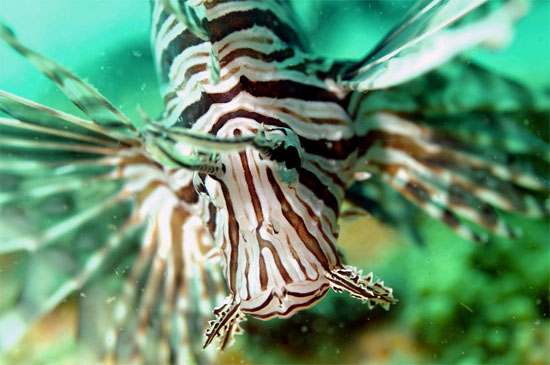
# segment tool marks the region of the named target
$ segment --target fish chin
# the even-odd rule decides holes
[[[283,318],[287,318],[293,315],[298,311],[310,308],[323,298],[327,293],[329,286],[329,282],[324,276],[320,276],[318,280],[302,282],[292,283],[281,288],[274,288],[270,291],[263,292],[254,298],[241,302],[241,311],[251,316],[259,319],[266,320],[276,317]]]

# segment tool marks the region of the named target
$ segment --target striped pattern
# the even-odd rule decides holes
[[[472,176],[485,172],[485,177],[497,181],[502,191],[514,191],[513,184],[538,191],[546,186],[538,176],[518,173],[461,150],[457,141],[450,145],[447,134],[422,126],[416,121],[392,114],[370,111],[370,95],[351,92],[402,82],[430,70],[462,50],[492,37],[492,33],[450,47],[445,56],[416,70],[410,68],[402,77],[397,70],[390,81],[369,76],[372,68],[391,59],[400,61],[401,51],[423,41],[418,63],[440,42],[430,35],[446,39],[450,34],[437,32],[481,5],[484,1],[450,5],[419,4],[415,10],[423,16],[407,15],[413,23],[404,22],[399,26],[413,28],[438,12],[439,19],[429,27],[419,28],[412,38],[387,41],[357,65],[319,61],[310,56],[286,4],[275,1],[208,1],[197,17],[207,39],[192,30],[198,26],[177,21],[177,16],[158,3],[153,12],[155,57],[162,82],[166,110],[159,123],[167,128],[185,128],[224,140],[258,134],[266,127],[287,129],[286,134],[297,137],[296,153],[285,150],[279,159],[268,158],[252,146],[230,155],[215,149],[204,149],[216,157],[223,167],[223,173],[204,177],[202,181],[205,193],[217,210],[213,240],[223,253],[224,270],[230,293],[225,303],[216,311],[217,319],[211,323],[205,346],[219,335],[222,349],[228,344],[244,313],[260,318],[285,317],[310,306],[323,297],[329,286],[337,290],[343,289],[360,298],[386,306],[392,302],[391,291],[374,290],[360,274],[345,274],[335,248],[339,207],[356,172],[363,170],[372,173],[430,215],[446,224],[463,237],[476,241],[484,240],[486,236],[464,224],[460,218],[472,221],[495,234],[513,238],[520,234],[499,217],[493,206],[537,216],[548,212],[530,196],[512,201],[503,195],[491,193]],[[522,14],[522,8],[507,4],[490,18],[453,30],[452,41],[475,29],[490,28],[496,23],[508,27]],[[302,161],[291,168],[281,163],[300,156]],[[188,6],[184,12],[200,10]],[[370,289],[361,292],[361,285]]]
[[[18,307],[0,319],[0,333],[11,333],[10,339],[0,338],[0,350],[22,335],[32,322],[51,310],[72,292],[90,284],[103,270],[110,273],[109,260],[127,244],[129,235],[141,229],[139,247],[127,248],[135,257],[121,293],[116,298],[107,328],[102,329],[105,359],[111,362],[190,363],[212,362],[214,353],[208,345],[217,338],[222,349],[231,344],[247,315],[262,319],[289,316],[320,301],[330,288],[386,309],[395,302],[390,287],[342,261],[336,247],[340,209],[344,199],[417,236],[410,202],[469,240],[482,241],[488,232],[513,239],[521,233],[499,216],[499,209],[537,217],[549,215],[544,201],[548,188],[548,160],[548,144],[516,125],[521,112],[540,119],[548,116],[548,95],[529,90],[460,60],[433,70],[467,47],[499,38],[492,29],[508,30],[525,9],[515,0],[449,30],[448,26],[485,3],[481,0],[457,2],[421,1],[374,51],[358,62],[324,60],[311,55],[288,3],[274,0],[157,0],[152,2],[152,45],[165,105],[163,115],[139,130],[119,110],[77,76],[21,44],[7,27],[0,25],[0,37],[51,79],[90,119],[81,119],[0,90],[0,146],[9,158],[1,160],[0,171],[16,180],[12,189],[0,195],[0,208],[29,200],[30,210],[43,199],[68,194],[79,204],[74,214],[37,232],[2,243],[0,253],[28,250],[38,255],[92,221],[120,214],[114,209],[129,206],[119,223],[78,270],[31,312]],[[464,98],[464,85],[484,93],[473,101]],[[197,332],[207,333],[204,344]],[[369,91],[397,85],[389,90]],[[472,228],[466,220],[484,229]],[[412,63],[419,67],[400,67]]]
[[[278,152],[278,159],[272,154],[268,158],[251,146],[237,153],[219,155],[219,161],[224,165],[224,173],[218,176],[205,176],[202,183],[209,198],[217,210],[214,238],[224,257],[224,270],[230,293],[226,303],[216,311],[218,315],[207,335],[207,346],[217,334],[222,337],[221,348],[226,346],[243,313],[262,319],[289,316],[316,303],[333,283],[332,271],[342,267],[335,246],[338,229],[336,223],[341,202],[355,163],[355,154],[341,145],[340,139],[352,137],[351,121],[345,109],[346,101],[334,94],[316,74],[295,66],[308,64],[305,47],[286,3],[267,1],[238,1],[234,2],[207,2],[205,15],[208,20],[209,40],[203,40],[193,34],[191,27],[183,24],[159,2],[153,10],[153,37],[156,61],[164,88],[165,112],[159,123],[169,128],[184,127],[223,139],[257,135],[262,129],[283,130],[297,139],[296,150],[303,150],[301,164],[287,169],[289,159],[301,158],[289,149]],[[375,302],[379,293],[363,289],[362,298]],[[220,74],[214,79],[212,69],[212,55],[216,55]],[[386,305],[392,302],[390,295],[379,301]],[[352,290],[342,284],[337,284],[345,290]]]
[[[415,95],[411,90],[425,88],[427,83],[439,85],[433,92],[431,101],[410,99],[402,101],[411,108],[398,113],[392,113],[378,102],[380,95],[368,94],[353,94],[350,103],[350,114],[362,122],[357,125],[357,136],[362,139],[360,165],[383,181],[431,216],[441,221],[461,236],[471,241],[486,241],[488,234],[464,223],[470,221],[496,235],[508,238],[516,238],[521,232],[508,224],[500,215],[498,209],[538,218],[547,216],[550,208],[544,197],[550,186],[548,170],[540,166],[549,166],[548,144],[524,129],[517,128],[521,115],[514,111],[527,110],[535,121],[547,118],[549,105],[546,96],[491,74],[473,65],[466,66],[460,61],[451,63],[426,77],[387,92],[382,96],[390,100],[397,95]],[[483,91],[483,96],[470,105],[465,101],[459,80],[468,84],[473,92]],[[451,115],[454,106],[446,100],[457,100],[463,113]],[[494,85],[495,93],[486,92],[487,85]],[[460,123],[460,129],[456,129],[456,123]]]
[[[150,152],[149,142],[128,132],[135,130],[126,117],[89,85],[54,62],[23,46],[9,29],[0,24],[0,37],[50,77],[70,99],[86,113],[90,121],[39,104],[0,90],[0,110],[5,116],[0,117],[1,151],[0,172],[19,183],[0,194],[0,209],[40,209],[47,199],[60,199],[70,195],[79,203],[73,214],[46,226],[39,232],[28,231],[2,243],[0,253],[9,253],[27,249],[37,258],[48,255],[49,248],[58,249],[65,237],[77,237],[86,225],[122,214],[119,226],[108,225],[106,234],[98,233],[96,238],[105,237],[105,241],[62,283],[37,303],[27,303],[4,314],[0,319],[0,332],[10,337],[0,337],[0,350],[6,349],[21,337],[34,322],[60,304],[72,292],[82,290],[103,272],[121,274],[112,267],[112,260],[123,249],[138,253],[125,282],[122,294],[106,298],[107,308],[114,308],[107,325],[101,323],[105,360],[112,362],[134,361],[192,363],[211,360],[213,352],[193,353],[193,327],[202,326],[211,314],[210,308],[224,299],[225,291],[221,274],[216,264],[220,254],[213,249],[211,236],[202,219],[214,213],[207,201],[199,198],[193,184],[193,174],[186,170],[165,168]],[[139,248],[128,248],[129,240],[138,230],[143,232]],[[153,326],[153,317],[160,315],[163,319],[160,326]],[[129,206],[125,212],[120,212],[120,206]],[[200,351],[200,343],[194,347]],[[152,337],[154,345],[148,344]]]
[[[220,154],[219,160],[224,166],[224,173],[217,176],[205,176],[202,183],[209,198],[217,210],[214,239],[224,256],[224,270],[230,293],[226,303],[216,311],[217,317],[207,334],[206,347],[216,335],[221,337],[220,346],[225,348],[244,313],[263,319],[289,316],[301,309],[310,307],[323,297],[330,286],[356,293],[361,299],[388,304],[392,302],[391,293],[386,290],[383,296],[358,274],[348,286],[341,283],[349,279],[337,273],[342,267],[335,246],[338,233],[337,220],[341,203],[355,163],[353,145],[342,146],[341,139],[352,137],[353,131],[351,121],[345,109],[346,100],[332,92],[313,70],[322,70],[323,65],[308,66],[311,62],[287,4],[273,1],[237,1],[233,2],[207,2],[205,10],[209,40],[203,40],[193,34],[192,25],[184,25],[159,2],[153,11],[155,57],[164,87],[165,113],[158,123],[170,128],[184,127],[223,139],[256,135],[266,128],[282,131],[297,142],[291,148],[273,150],[267,156],[252,146],[234,154]],[[215,58],[220,72],[213,76],[212,54]],[[301,157],[300,163],[290,168],[292,160]]]

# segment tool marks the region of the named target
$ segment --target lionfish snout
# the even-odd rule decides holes
[[[238,128],[231,128],[230,123],[218,134],[218,138],[232,138],[246,136],[258,136],[253,145],[240,151],[219,155],[219,161],[224,167],[224,174],[206,176],[204,180],[204,187],[212,203],[218,210],[215,234],[215,240],[225,253],[225,270],[231,291],[243,301],[265,299],[273,292],[283,293],[286,286],[298,283],[304,287],[299,294],[303,296],[318,292],[319,286],[316,282],[324,276],[324,272],[340,263],[334,246],[337,236],[337,226],[333,220],[336,215],[326,203],[311,190],[315,187],[301,176],[306,172],[302,166],[302,153],[298,138],[291,130],[253,125],[249,128],[243,128],[242,120]],[[278,311],[269,315],[286,315],[290,313]],[[304,283],[315,283],[310,291]],[[252,310],[255,306],[245,306]]]

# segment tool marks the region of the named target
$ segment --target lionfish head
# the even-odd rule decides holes
[[[195,187],[210,200],[211,211],[216,212],[210,215],[212,233],[223,254],[223,267],[230,293],[225,303],[215,310],[216,320],[210,322],[205,348],[216,337],[221,337],[220,348],[226,347],[232,340],[233,334],[240,332],[239,322],[245,319],[245,314],[265,320],[275,317],[288,317],[300,310],[310,307],[323,298],[329,287],[338,292],[347,291],[350,295],[365,301],[371,306],[379,304],[386,308],[394,301],[391,289],[384,286],[383,282],[373,281],[372,274],[364,275],[353,267],[342,264],[335,246],[338,233],[337,222],[339,203],[344,197],[335,192],[334,181],[320,178],[320,171],[327,166],[321,166],[301,148],[299,138],[289,129],[276,127],[268,129],[240,119],[238,124],[226,123],[216,136],[225,139],[252,138],[252,145],[236,152],[220,154],[221,173],[208,175],[196,174]]]
[[[217,136],[223,138],[245,138],[249,136],[258,136],[252,146],[236,152],[222,154],[218,157],[224,171],[216,175],[197,174],[195,180],[196,189],[206,195],[216,209],[213,234],[218,246],[222,248],[224,270],[231,294],[235,301],[240,303],[240,311],[265,320],[275,316],[286,317],[301,309],[309,307],[323,297],[330,285],[325,275],[340,263],[335,245],[337,234],[338,197],[331,196],[336,205],[331,207],[326,198],[330,188],[320,181],[312,171],[311,162],[305,159],[298,138],[291,130],[284,128],[273,128],[266,130],[254,124],[247,125],[242,121],[237,125],[225,125]]]

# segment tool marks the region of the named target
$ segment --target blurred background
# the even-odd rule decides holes
[[[549,297],[550,293],[550,222],[509,216],[509,220],[524,231],[524,236],[516,241],[492,238],[487,244],[479,245],[459,239],[443,225],[422,216],[416,222],[424,238],[422,246],[368,217],[342,221],[340,244],[352,264],[373,272],[392,287],[399,302],[388,313],[378,308],[371,310],[345,295],[329,294],[321,303],[288,319],[265,322],[249,319],[246,323],[246,334],[237,338],[236,344],[222,355],[220,362],[243,363],[379,363],[547,364],[550,357]],[[162,110],[149,45],[149,1],[119,0],[21,0],[0,2],[0,20],[10,25],[25,44],[62,64],[89,82],[132,119],[139,119],[135,105],[140,105],[148,115],[155,116]],[[294,6],[316,52],[323,56],[352,59],[363,56],[400,19],[412,1],[295,0]],[[474,48],[467,56],[494,71],[536,88],[550,88],[550,0],[531,1],[532,12],[518,23],[516,36],[508,48],[499,53]],[[87,298],[76,293],[49,315],[37,323],[18,345],[0,357],[0,363],[78,363],[75,353],[79,333],[77,307]],[[3,44],[0,48],[0,88],[62,110],[81,115],[53,84]],[[30,260],[24,255],[0,256],[0,311],[5,311],[19,291],[22,280],[33,280],[21,274]],[[21,228],[0,224],[0,238],[20,234]],[[34,273],[36,279],[47,270]]]

